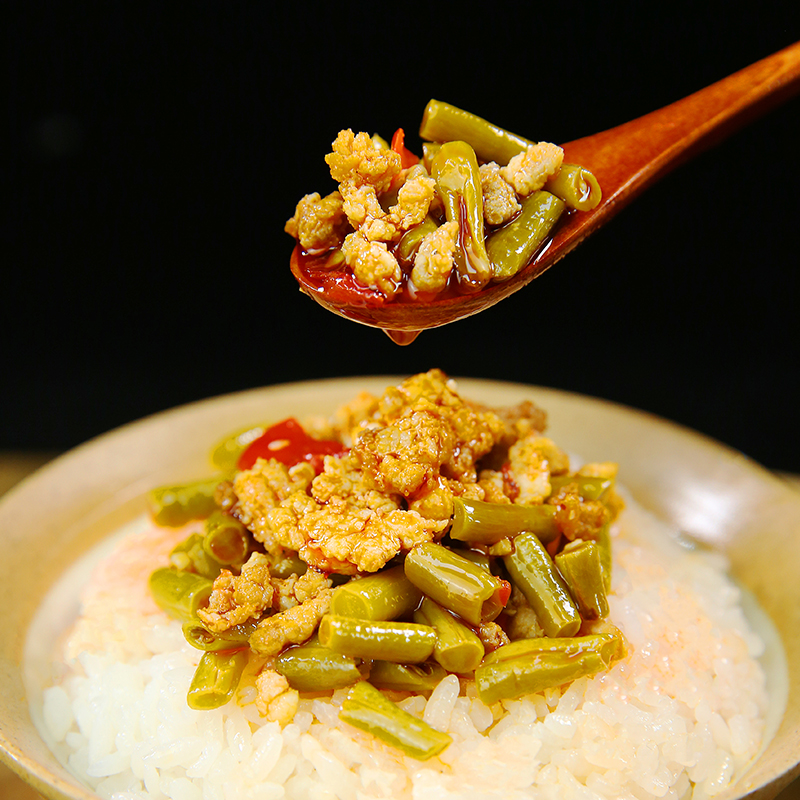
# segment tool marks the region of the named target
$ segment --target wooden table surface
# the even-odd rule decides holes
[[[0,451],[0,496],[29,474],[59,454],[50,452]],[[41,800],[41,796],[20,779],[4,765],[0,763],[0,800]],[[781,793],[776,800],[800,800],[800,778]],[[781,475],[788,481],[800,492],[800,475]]]

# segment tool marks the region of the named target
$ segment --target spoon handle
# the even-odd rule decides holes
[[[569,224],[558,239],[569,250],[612,216],[652,183],[674,168],[800,91],[800,41],[670,105],[611,129],[565,144],[565,161],[582,164],[593,171],[603,190],[603,201],[588,217],[584,216],[573,229]]]

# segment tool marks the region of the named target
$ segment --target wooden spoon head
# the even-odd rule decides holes
[[[379,304],[367,302],[359,303],[332,297],[310,281],[307,274],[300,268],[299,252],[296,247],[291,259],[291,269],[302,291],[326,309],[344,318],[366,325],[383,329],[398,344],[409,344],[420,331],[445,325],[466,318],[489,308],[525,286],[562,258],[602,223],[609,214],[608,198],[602,181],[604,199],[594,210],[587,212],[572,212],[561,219],[554,235],[524,268],[504,282],[491,284],[479,292],[457,295],[447,295],[431,301],[417,302],[406,299],[397,299]],[[565,157],[593,170],[591,148],[582,146],[586,139],[564,145]]]

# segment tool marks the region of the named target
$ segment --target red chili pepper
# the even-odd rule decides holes
[[[504,608],[507,604],[512,590],[511,582],[501,579],[501,587],[497,591],[497,599]]]
[[[237,465],[240,470],[250,469],[258,458],[274,458],[289,467],[304,461],[310,462],[318,474],[322,471],[324,455],[344,455],[348,449],[339,441],[314,439],[307,434],[296,419],[289,418],[272,426],[260,437],[252,442],[239,457]]]
[[[405,147],[404,140],[404,129],[398,128],[393,135],[391,143],[391,149],[396,152],[401,156],[401,166],[404,170],[420,162],[419,157]]]

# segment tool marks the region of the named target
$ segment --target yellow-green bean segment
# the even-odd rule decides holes
[[[186,484],[162,487],[151,490],[148,494],[148,504],[152,518],[159,525],[169,527],[180,527],[192,520],[206,518],[217,508],[214,498],[216,488],[222,479],[219,475]]]
[[[233,472],[237,469],[239,457],[250,444],[265,433],[268,427],[265,423],[260,425],[253,425],[239,430],[219,442],[213,449],[211,453],[211,461],[215,468],[223,472]]]
[[[485,704],[490,705],[502,699],[516,699],[527,694],[539,692],[574,681],[582,677],[595,674],[606,668],[606,664],[598,653],[589,651],[579,655],[571,655],[559,652],[544,652],[525,657],[488,663],[481,666],[475,671],[475,679],[479,697]]]
[[[404,562],[405,573],[409,580],[425,594],[441,605],[457,614],[473,625],[492,620],[503,610],[504,602],[501,596],[503,585],[501,581],[468,559],[441,545],[432,543],[425,543],[412,548]]]
[[[492,267],[486,251],[484,231],[483,202],[480,173],[475,153],[469,145],[462,141],[450,141],[443,144],[434,157],[431,166],[431,175],[435,181],[438,194],[444,206],[448,222],[455,222],[459,225],[458,246],[454,255],[454,263],[459,287],[462,292],[473,292],[482,289],[492,278]]]
[[[372,734],[417,760],[426,760],[442,752],[452,741],[452,737],[433,728],[423,721],[405,711],[389,700],[377,689],[365,680],[355,685],[342,705],[340,719],[360,729]]]
[[[355,659],[334,651],[317,643],[298,646],[287,649],[275,660],[274,669],[288,679],[291,687],[300,691],[329,691],[355,684],[364,678]]]
[[[449,533],[452,539],[483,544],[493,544],[524,531],[534,532],[542,542],[547,543],[558,537],[559,531],[555,521],[555,507],[550,505],[529,506],[525,505],[492,503],[455,497],[453,521]]]
[[[203,547],[207,554],[218,562],[227,566],[236,565],[240,566],[246,561],[250,547],[250,536],[244,525],[229,515],[221,511],[214,511],[205,522],[205,535],[203,541]]]
[[[447,673],[438,663],[428,662],[417,665],[400,664],[395,662],[377,660],[372,662],[369,674],[369,682],[378,688],[399,691],[406,691],[418,694],[431,693]]]
[[[183,630],[184,637],[191,646],[207,652],[230,650],[240,647],[244,648],[249,647],[249,638],[256,627],[256,623],[244,623],[233,627],[223,632],[214,632],[209,630],[196,619],[183,623]]]
[[[494,161],[504,166],[512,157],[526,151],[532,142],[495,125],[478,116],[446,103],[431,99],[424,110],[419,133],[421,138],[435,142],[447,142],[453,140],[462,140],[470,144],[482,162]]]
[[[522,200],[522,209],[515,218],[488,236],[486,243],[486,250],[492,264],[494,280],[506,280],[518,272],[529,263],[555,226],[565,208],[564,201],[547,191],[539,190]]]
[[[502,559],[514,584],[522,591],[535,613],[546,635],[551,637],[572,636],[578,632],[581,622],[579,611],[563,579],[543,545],[535,534],[526,532],[517,536],[514,540],[515,552]]]
[[[564,486],[574,485],[582,498],[586,500],[596,500],[603,501],[606,497],[614,484],[614,478],[603,478],[591,476],[571,475],[564,476],[553,476],[550,478],[551,494],[555,496]]]
[[[332,615],[351,617],[369,620],[392,620],[412,612],[416,609],[422,597],[421,591],[408,580],[402,566],[397,566],[358,580],[352,580],[338,588],[333,594],[330,611]]]
[[[610,531],[610,525],[607,523],[599,529],[596,541],[598,548],[603,577],[603,584],[607,594],[611,589],[612,571],[613,564]]]
[[[420,224],[408,230],[400,239],[394,252],[399,261],[408,262],[412,261],[423,239],[439,227],[436,222],[429,214]]]
[[[193,533],[170,552],[170,562],[177,570],[192,572],[212,580],[218,576],[223,565],[207,553],[203,545],[204,536],[198,533]]]
[[[463,674],[472,672],[480,663],[485,653],[485,647],[473,630],[462,623],[455,616],[426,596],[414,616],[414,621],[433,627],[436,633],[436,642],[433,654],[435,660],[448,672]]]
[[[482,664],[487,664],[523,658],[528,658],[543,653],[560,653],[571,656],[579,656],[588,652],[593,652],[599,655],[607,667],[620,656],[620,641],[619,637],[610,633],[598,633],[581,636],[565,637],[520,639],[498,648],[485,656]]]
[[[363,620],[347,617],[327,615],[321,619],[318,631],[319,642],[322,646],[351,657],[369,660],[378,659],[410,664],[424,662],[432,655],[436,641],[436,634],[432,627],[415,623],[384,621]]]
[[[188,705],[194,710],[208,710],[224,706],[233,696],[249,657],[247,649],[222,652],[205,652],[202,657],[193,677],[187,696]]]
[[[583,618],[589,620],[607,617],[609,611],[600,556],[600,547],[593,541],[575,541],[569,543],[555,557],[555,564],[565,580],[573,598],[577,603]]]
[[[546,182],[544,189],[562,199],[568,207],[581,211],[588,211],[594,209],[599,203],[602,198],[602,191],[596,178],[591,171],[581,166],[564,163],[556,174]]]
[[[206,605],[214,584],[211,580],[191,572],[186,572],[171,568],[159,568],[150,575],[149,582],[149,589],[155,601],[159,607],[172,617],[182,621],[194,621],[198,609]]]

